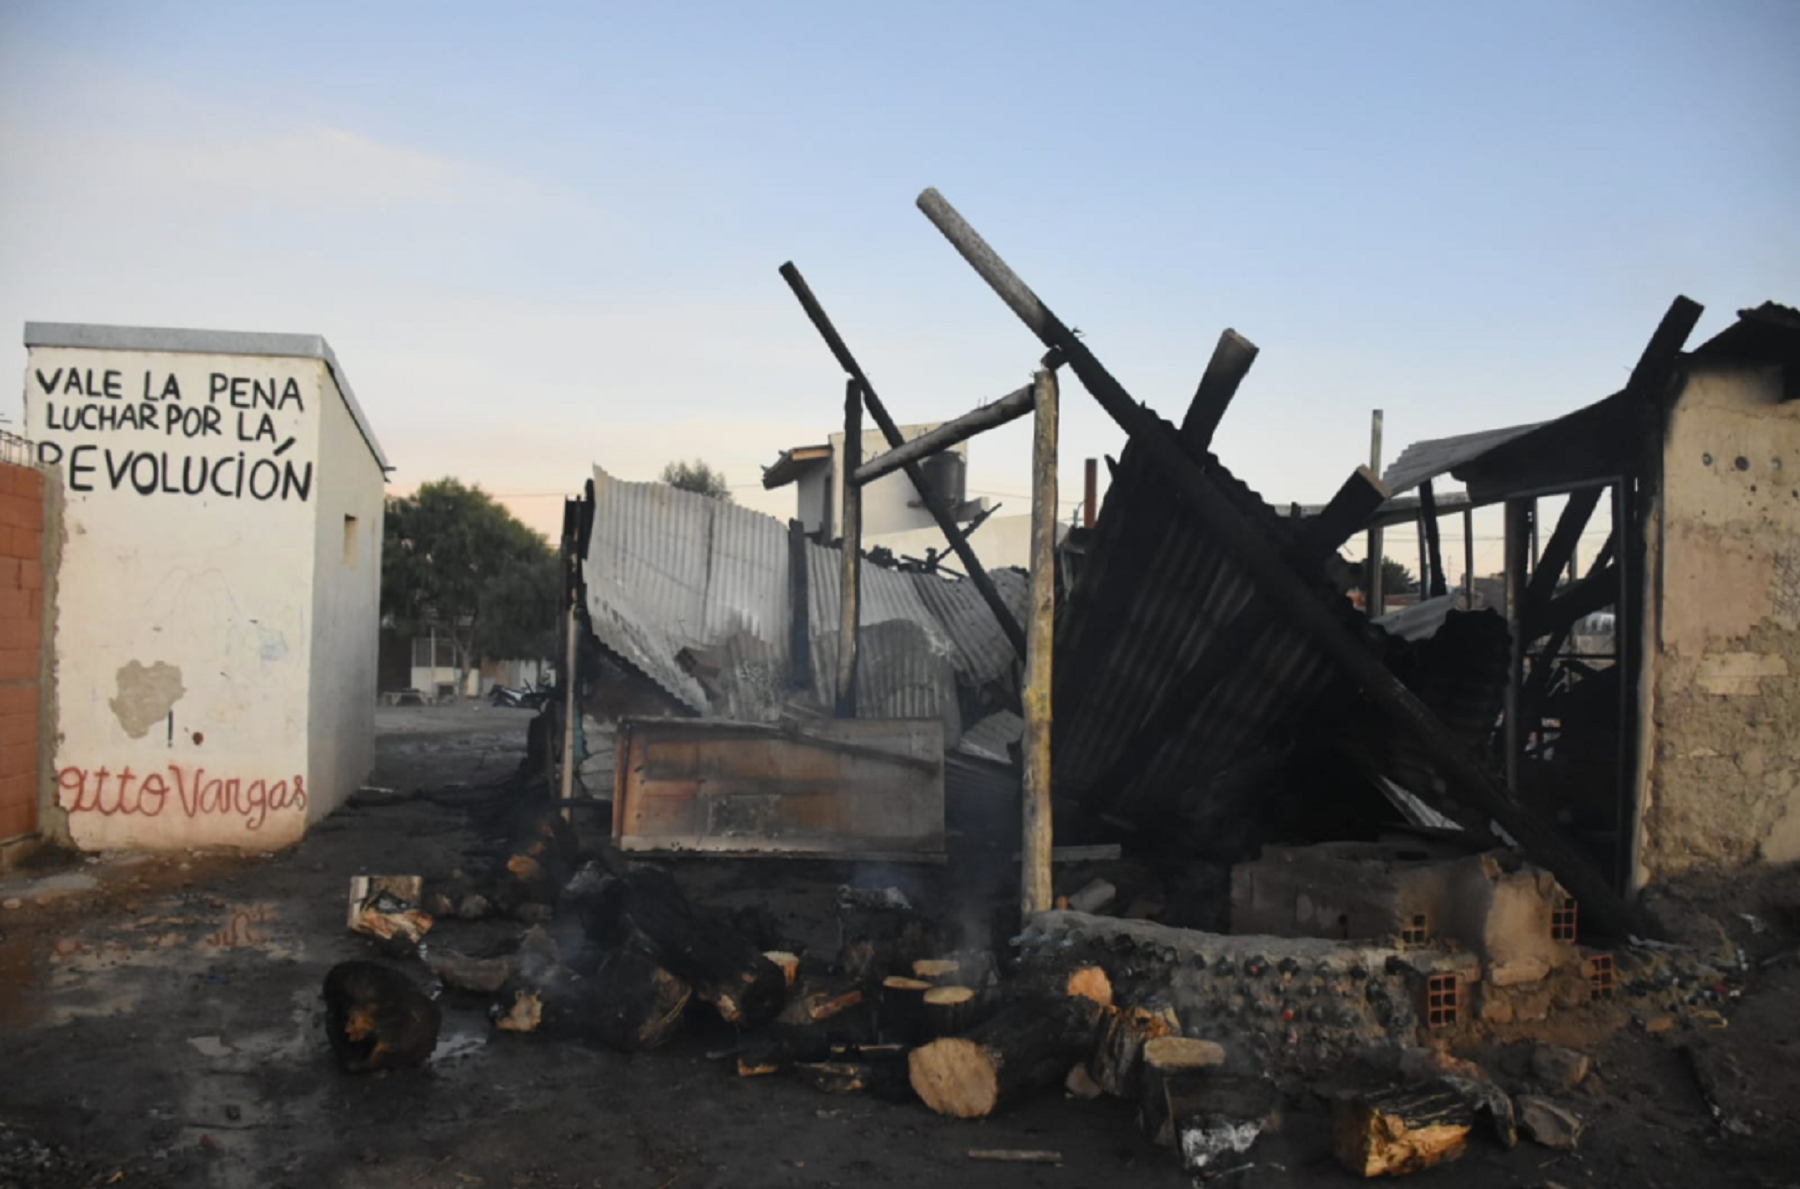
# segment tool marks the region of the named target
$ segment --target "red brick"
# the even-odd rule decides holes
[[[12,545],[8,553],[22,560],[42,560],[42,528],[38,527],[30,529],[15,527],[11,531]]]
[[[27,590],[41,590],[43,586],[43,562],[39,560],[22,560],[17,562],[19,568],[18,587]]]
[[[22,592],[26,597],[26,607],[25,618],[34,625],[41,625],[44,606],[44,593],[42,589],[29,589]]]
[[[0,781],[14,778],[35,776],[37,768],[37,748],[34,742],[28,745],[0,747]]]
[[[38,675],[38,657],[35,649],[0,649],[0,681],[15,680],[25,680]]]
[[[21,589],[24,585],[22,577],[22,562],[18,559],[7,556],[0,558],[0,589]]]
[[[13,649],[27,647],[38,643],[38,635],[28,620],[22,617],[0,619],[0,649]]]
[[[23,713],[28,709],[36,709],[40,703],[39,689],[35,681],[17,684],[0,686],[0,715]]]
[[[37,709],[34,705],[29,710],[0,716],[0,749],[26,748],[35,750],[39,723]]]
[[[16,587],[11,588],[0,586],[0,620],[22,620],[29,617],[31,609],[33,592]]]
[[[10,778],[18,783],[16,787],[0,779],[0,839],[14,838],[37,831],[37,781],[28,777]]]

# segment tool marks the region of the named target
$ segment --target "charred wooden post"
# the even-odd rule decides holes
[[[810,620],[810,583],[807,554],[808,545],[802,521],[790,518],[788,525],[790,624],[790,680],[796,690],[810,690],[813,685]]]
[[[1521,692],[1525,674],[1526,638],[1526,602],[1528,554],[1531,536],[1532,502],[1525,500],[1508,500],[1505,506],[1505,571],[1506,613],[1511,635],[1511,645],[1502,734],[1506,786],[1516,793],[1518,786],[1519,764],[1524,743],[1523,724],[1521,720]]]
[[[1227,328],[1221,335],[1181,425],[1181,439],[1190,452],[1197,455],[1208,450],[1215,432],[1237,390],[1257,356],[1259,348],[1232,329]]]
[[[1356,529],[1366,523],[1390,494],[1387,487],[1370,467],[1360,466],[1345,481],[1322,510],[1304,523],[1294,546],[1297,561],[1303,565],[1321,562],[1352,536]]]
[[[1366,614],[1369,619],[1379,618],[1383,614],[1385,600],[1382,567],[1384,556],[1383,529],[1378,523],[1368,529],[1366,556],[1367,575],[1364,588]],[[1379,474],[1381,467],[1383,411],[1375,408],[1371,416],[1371,452],[1370,469]]]
[[[1465,571],[1464,576],[1465,602],[1467,610],[1474,610],[1475,590],[1475,576],[1473,518],[1472,508],[1465,508],[1462,514],[1462,521]]]
[[[954,519],[954,510],[943,507],[918,464],[909,462],[904,468],[919,494],[922,503],[936,521],[969,578],[993,614],[1019,657],[1026,656],[1025,635]],[[890,447],[900,447],[905,440],[861,368],[796,267],[789,261],[779,271],[847,375],[859,383],[868,411],[881,430]]]
[[[1053,842],[1051,788],[1052,681],[1055,599],[1055,534],[1057,519],[1058,384],[1054,372],[1047,368],[1035,373],[1035,402],[1030,584],[1030,617],[1024,693],[1021,913],[1027,917],[1051,908]]]
[[[1094,526],[1096,516],[1097,492],[1097,459],[1090,458],[1085,460],[1084,473],[1084,488],[1082,522],[1082,527],[1090,529]]]
[[[1655,936],[1657,929],[1642,911],[1619,896],[1590,860],[1565,841],[1556,828],[1522,809],[1487,768],[1284,564],[1254,526],[1240,516],[1200,467],[1187,457],[1173,431],[1131,396],[1092,353],[935,190],[926,189],[917,204],[967,261],[1048,348],[1056,349],[1110,416],[1137,442],[1176,487],[1182,500],[1249,572],[1260,594],[1313,640],[1397,727],[1412,736],[1449,785],[1451,795],[1494,817],[1531,857],[1552,871],[1605,931]],[[1656,363],[1665,377],[1700,312],[1696,303],[1678,298],[1653,338],[1640,370]]]
[[[851,479],[851,473],[861,460],[862,418],[863,405],[858,380],[851,379],[846,382],[845,407],[845,437],[840,477],[842,530],[840,566],[840,611],[838,641],[836,715],[841,718],[853,718],[857,715],[856,690],[861,539],[861,490]]]
[[[857,486],[865,485],[912,463],[918,463],[982,432],[1008,423],[1031,412],[1033,404],[1033,387],[1025,386],[887,451],[855,469],[852,477]]]
[[[1439,597],[1447,594],[1448,588],[1443,566],[1438,512],[1432,483],[1428,480],[1421,485],[1419,494],[1422,526],[1425,536],[1429,574],[1428,592],[1430,597]]]

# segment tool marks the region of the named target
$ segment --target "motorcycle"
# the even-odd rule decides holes
[[[490,689],[490,703],[497,707],[503,707],[535,710],[541,708],[551,697],[554,691],[552,686],[543,684],[516,688],[497,683]]]

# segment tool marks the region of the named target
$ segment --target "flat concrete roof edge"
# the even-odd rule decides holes
[[[335,355],[325,338],[319,335],[44,322],[26,322],[24,330],[25,346],[129,351],[293,357],[319,359],[328,365],[344,402],[370,450],[384,472],[392,469]]]

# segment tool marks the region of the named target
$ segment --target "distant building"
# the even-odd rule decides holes
[[[826,442],[787,449],[764,471],[763,486],[771,490],[792,484],[796,491],[796,515],[809,535],[825,543],[839,538],[844,434],[831,434]],[[948,554],[948,543],[906,473],[899,470],[865,486],[862,493],[863,549],[886,548],[898,558],[925,558],[929,550]],[[1022,500],[1018,515],[984,517],[968,540],[985,568],[1029,567],[1030,523],[1028,501]],[[929,485],[961,525],[967,525],[989,510],[987,499],[967,499],[966,480],[970,443],[966,440],[931,457],[921,464]],[[889,449],[884,435],[875,430],[863,434],[862,462],[869,461]],[[938,427],[938,422],[899,427],[904,439],[911,440]],[[958,568],[954,558],[946,564]]]

